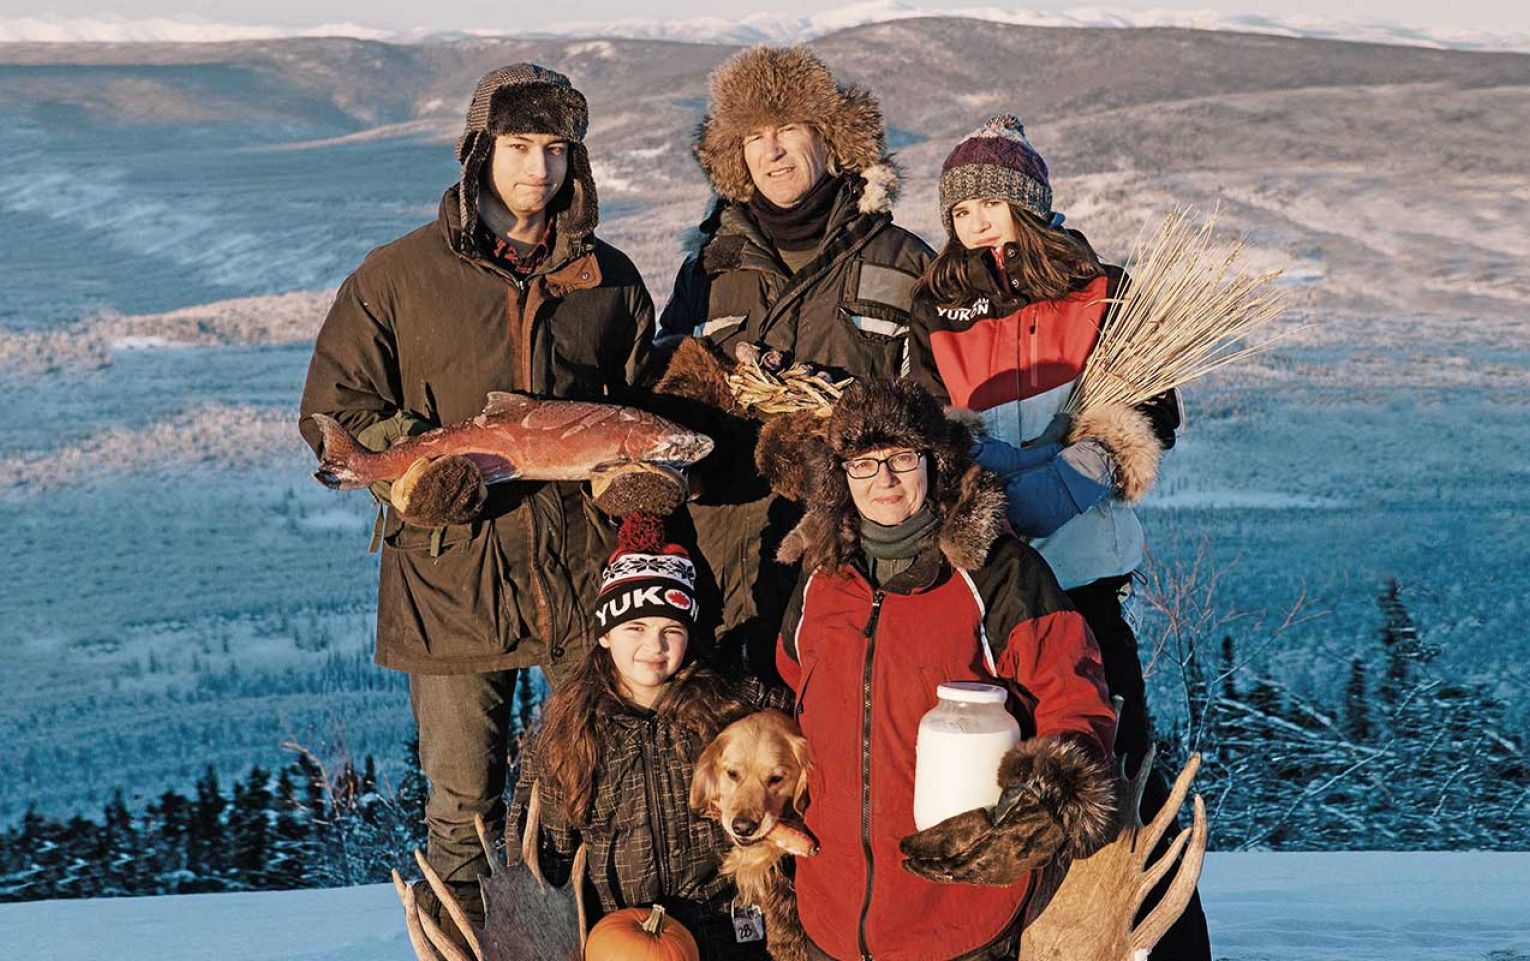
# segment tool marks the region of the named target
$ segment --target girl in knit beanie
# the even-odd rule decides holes
[[[1134,628],[1133,576],[1143,559],[1143,531],[1130,505],[1152,488],[1161,452],[1173,445],[1182,412],[1176,391],[1137,407],[1111,406],[1084,412],[1076,421],[1063,411],[1099,337],[1110,300],[1119,297],[1128,280],[1121,268],[1101,262],[1081,232],[1062,228],[1063,216],[1054,210],[1048,166],[1028,139],[1019,117],[993,116],[956,145],[942,166],[939,182],[940,212],[948,240],[916,288],[910,332],[910,372],[943,401],[967,412],[982,436],[972,455],[1005,483],[1010,525],[1040,552],[1089,624],[1100,647],[1111,693],[1124,699],[1114,750],[1134,771],[1152,740]],[[1196,899],[1154,952],[1154,959],[1210,959],[1204,916]],[[1150,819],[1167,796],[1168,784],[1158,775],[1149,779],[1141,813]]]
[[[690,788],[698,756],[724,726],[763,707],[788,708],[788,694],[768,691],[756,680],[730,681],[705,664],[704,647],[693,635],[699,611],[694,564],[683,548],[667,542],[661,518],[637,512],[623,519],[617,547],[603,570],[591,617],[601,634],[573,675],[547,699],[542,722],[525,747],[508,823],[523,833],[532,784],[539,784],[543,802],[539,830],[542,867],[556,884],[567,877],[581,843],[588,853],[585,877],[569,883],[588,883],[599,899],[597,914],[658,903],[696,938],[703,961],[767,961],[762,940],[740,940],[729,909],[736,889],[718,870],[732,844],[720,825],[689,810]]]

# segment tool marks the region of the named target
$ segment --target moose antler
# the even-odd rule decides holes
[[[1181,831],[1161,857],[1149,867],[1148,861],[1181,807],[1200,765],[1200,754],[1193,754],[1178,776],[1169,797],[1150,824],[1143,825],[1139,812],[1142,795],[1153,765],[1154,752],[1150,749],[1131,781],[1122,780],[1118,815],[1121,826],[1117,839],[1086,858],[1052,866],[1044,872],[1028,912],[1019,953],[1019,961],[1135,961],[1146,957],[1189,903],[1201,872],[1207,840],[1207,822],[1204,804],[1199,794],[1194,797],[1192,826]],[[1140,923],[1135,919],[1147,896],[1173,869],[1176,875],[1160,900]]]
[[[450,889],[417,848],[413,855],[426,881],[468,946],[466,953],[428,912],[421,910],[413,887],[406,883],[395,869],[392,874],[394,885],[403,906],[410,943],[420,961],[522,961],[527,958],[551,961],[578,961],[582,956],[587,917],[582,894],[587,852],[583,845],[575,853],[566,890],[551,888],[541,871],[537,851],[537,835],[541,809],[539,784],[532,785],[518,862],[505,863],[497,854],[482,817],[475,816],[475,827],[492,873],[479,881],[485,907],[485,926],[474,926]]]

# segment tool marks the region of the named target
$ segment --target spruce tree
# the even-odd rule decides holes
[[[101,890],[101,877],[95,860],[100,844],[100,827],[76,812],[57,832],[55,846],[50,850],[52,865],[44,865],[44,870],[56,877],[56,898],[78,898],[95,896]]]
[[[269,887],[269,862],[271,858],[271,836],[272,796],[268,786],[269,773],[257,765],[252,768],[244,785],[235,787],[235,800],[230,813],[231,859],[231,872],[242,888],[260,890]]]
[[[141,852],[141,842],[132,817],[125,803],[121,789],[116,789],[104,810],[99,852],[102,887],[99,893],[108,896],[124,896],[142,893],[139,867]]]
[[[1220,693],[1222,698],[1237,699],[1235,647],[1233,638],[1230,634],[1224,636],[1221,645],[1221,653],[1219,667],[1219,672],[1221,676]]]
[[[277,783],[275,805],[276,812],[269,879],[272,888],[282,890],[298,888],[304,885],[311,856],[307,812],[298,797],[293,775],[293,767],[282,768]]]
[[[1366,682],[1367,674],[1364,660],[1357,656],[1352,660],[1349,679],[1345,690],[1343,712],[1343,726],[1345,735],[1351,740],[1357,743],[1367,743],[1371,737],[1371,726]]]
[[[419,839],[411,846],[423,847],[425,842],[425,812],[428,795],[428,783],[422,771],[419,750],[419,740],[417,736],[410,739],[406,746],[404,771],[399,782],[396,798],[406,823],[413,826],[412,834]]]
[[[183,892],[194,879],[189,866],[191,838],[191,806],[188,798],[173,790],[166,790],[149,812],[155,823],[151,854],[152,871],[155,875],[153,885],[155,893],[175,894]]]
[[[35,805],[29,805],[18,827],[14,842],[16,853],[14,860],[15,866],[9,873],[6,886],[8,900],[37,900],[55,896],[54,880],[46,875],[46,847],[53,843],[51,836],[54,832],[50,823],[36,810]]]
[[[224,890],[227,865],[227,842],[223,815],[228,803],[222,794],[215,769],[210,764],[196,786],[196,795],[188,837],[188,850],[187,867],[194,877],[188,890],[208,892]]]

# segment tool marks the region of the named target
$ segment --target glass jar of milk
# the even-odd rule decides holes
[[[916,829],[923,830],[953,816],[980,807],[991,807],[999,800],[998,768],[1003,755],[1020,740],[1019,724],[1005,708],[1007,693],[1003,687],[975,682],[951,682],[937,686],[938,704],[923,716],[918,729],[913,813]]]

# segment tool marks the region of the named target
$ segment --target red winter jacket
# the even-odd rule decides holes
[[[1012,243],[999,251],[970,251],[967,258],[972,287],[967,298],[957,305],[936,305],[925,291],[915,298],[910,338],[910,372],[941,401],[979,413],[989,437],[1015,448],[1034,443],[1065,408],[1099,338],[1111,298],[1120,297],[1128,280],[1119,267],[1104,265],[1105,273],[1055,301],[1027,301],[1009,278],[1019,250]],[[1143,530],[1130,505],[1115,497],[1078,504],[1078,515],[1065,519],[1025,512],[1044,510],[1040,499],[1015,506],[1018,530],[1038,536],[1031,540],[1067,590],[1136,570],[1143,561]],[[1177,391],[1169,391],[1138,407],[1164,450],[1172,446],[1183,416]],[[1132,457],[1132,451],[1105,434],[1102,438],[1117,459]],[[986,466],[1001,469],[992,461],[981,457]]]
[[[935,705],[937,685],[952,680],[995,680],[1005,683],[1024,736],[1078,734],[1107,751],[1115,726],[1096,642],[1039,555],[1007,533],[993,544],[981,569],[960,571],[932,547],[878,591],[854,564],[829,572],[805,573],[787,611],[776,659],[780,673],[797,694],[797,715],[813,758],[806,825],[821,844],[820,854],[796,861],[797,905],[805,933],[821,951],[837,959],[874,958],[889,961],[942,961],[977,954],[1014,931],[1029,883],[1006,888],[929,882],[903,869],[899,841],[916,830],[912,815],[917,727],[922,716]],[[958,513],[944,521],[949,529],[981,527]]]

